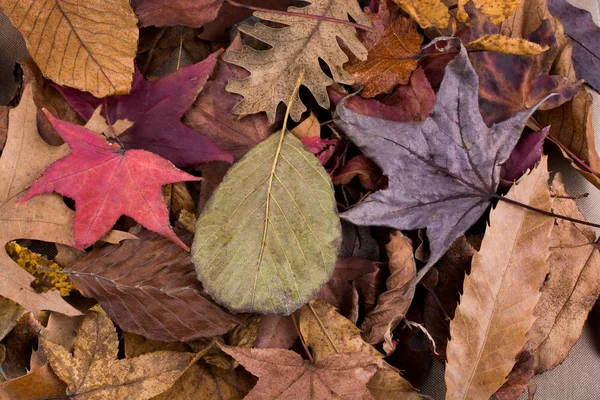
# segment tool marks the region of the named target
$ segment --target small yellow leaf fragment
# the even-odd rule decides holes
[[[75,288],[68,278],[66,274],[61,273],[62,268],[54,262],[47,259],[41,255],[33,252],[28,249],[21,246],[15,242],[9,242],[6,246],[6,251],[11,258],[24,269],[35,277],[33,285],[37,293],[44,293],[50,290],[58,290],[62,296],[66,296]]]
[[[490,35],[485,35],[467,44],[466,47],[468,50],[491,51],[506,54],[526,56],[531,56],[540,54],[548,50],[548,46],[544,46],[519,38],[513,38],[499,34],[488,34]]]
[[[393,0],[397,4],[407,13],[423,28],[434,26],[441,29],[444,29],[448,27],[450,16],[447,6],[443,4],[441,0]]]
[[[498,24],[502,22],[513,14],[520,3],[520,0],[474,0],[475,6],[480,9],[480,11],[489,16],[494,24]],[[470,0],[458,0],[458,6],[457,19],[462,22],[467,22],[468,16],[464,8],[465,4]]]

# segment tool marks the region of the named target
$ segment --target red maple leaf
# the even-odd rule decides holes
[[[136,69],[130,94],[99,99],[86,92],[71,88],[54,85],[77,112],[87,121],[98,106],[104,105],[101,115],[106,116],[109,123],[122,119],[132,121],[133,125],[119,137],[126,149],[142,149],[147,150],[167,159],[180,168],[190,167],[212,161],[234,162],[232,155],[218,147],[209,137],[184,125],[181,121],[182,116],[190,107],[202,89],[213,70],[222,51],[220,49],[199,63],[181,69],[171,74],[152,82],[145,80],[140,72]]]
[[[200,179],[176,168],[171,162],[145,150],[124,150],[119,144],[110,142],[101,135],[78,125],[57,119],[44,108],[45,114],[55,129],[71,149],[72,153],[53,163],[18,202],[20,204],[37,195],[49,192],[56,192],[75,200],[76,208],[74,222],[75,248],[84,249],[97,241],[109,231],[121,215],[129,216],[148,229],[169,238],[186,250],[190,250],[176,235],[170,226],[167,207],[162,197],[161,185],[183,181],[192,181]]]

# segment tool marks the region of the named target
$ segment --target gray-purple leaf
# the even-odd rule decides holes
[[[478,77],[470,62],[465,48],[461,45],[461,50],[455,59],[448,64],[433,111],[426,120],[418,122],[397,122],[361,115],[344,106],[343,101],[336,107],[339,119],[336,123],[364,154],[380,166],[389,180],[388,188],[374,193],[363,202],[342,214],[342,218],[358,225],[385,226],[400,230],[426,228],[432,254],[427,264],[419,273],[417,280],[443,255],[453,242],[478,220],[490,203],[491,195],[495,193],[500,179],[500,166],[508,159],[520,136],[527,120],[541,103],[489,128],[484,123],[478,105]]]
[[[548,7],[551,13],[559,18],[562,23],[567,34],[572,38],[573,52],[573,65],[578,76],[586,81],[586,83],[597,91],[600,91],[600,28],[594,22],[591,15],[588,11],[575,7],[570,4],[565,0],[548,0]]]

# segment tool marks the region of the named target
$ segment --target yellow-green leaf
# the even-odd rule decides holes
[[[23,36],[30,54],[45,76],[60,85],[69,86],[92,93],[96,98],[130,93],[133,71],[133,62],[137,48],[138,35],[137,20],[128,0],[85,1],[81,0],[0,0],[2,9]]]
[[[217,301],[235,312],[258,312],[268,314],[289,314],[307,302],[332,275],[340,242],[341,228],[330,178],[316,159],[293,134],[286,132],[282,140],[280,135],[273,135],[255,147],[233,166],[215,192],[198,220],[192,252],[192,260],[205,289]]]

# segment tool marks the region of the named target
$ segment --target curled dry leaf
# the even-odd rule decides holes
[[[548,50],[548,46],[542,46],[540,45],[521,38],[513,38],[499,34],[487,34],[467,43],[465,46],[468,50],[477,51],[489,51],[499,53],[523,56],[531,56],[540,54]]]
[[[478,105],[478,77],[470,62],[465,48],[461,47],[460,53],[449,63],[431,115],[421,122],[394,122],[359,114],[342,103],[337,106],[337,113],[340,119],[336,123],[344,132],[366,155],[380,166],[389,180],[388,188],[372,194],[364,201],[342,214],[341,217],[355,224],[385,226],[399,230],[406,230],[426,227],[431,253],[428,263],[418,274],[417,282],[447,250],[455,239],[459,237],[479,219],[490,203],[490,195],[494,193],[499,183],[500,165],[506,161],[516,144],[529,117],[541,103],[489,128],[484,123]]]
[[[99,306],[95,306],[86,314],[75,340],[73,353],[60,346],[42,338],[41,342],[54,372],[68,385],[66,394],[85,397],[90,400],[133,398],[140,400],[150,399],[170,388],[196,359],[195,354],[170,351],[161,351],[121,360],[117,360],[118,346],[118,339],[115,327]]]
[[[189,254],[168,240],[151,232],[135,230],[139,240],[129,240],[118,246],[94,249],[67,269],[70,277],[82,294],[86,296],[96,298],[106,310],[109,316],[124,330],[142,335],[151,339],[169,342],[188,341],[225,333],[239,323],[239,317],[230,314],[215,304],[203,291],[190,261]]]
[[[359,33],[359,38],[368,50],[368,58],[364,61],[353,60],[346,66],[346,70],[352,75],[356,84],[365,85],[360,93],[362,97],[373,97],[378,94],[390,92],[397,84],[406,85],[413,71],[417,66],[418,60],[413,57],[420,53],[420,47],[423,37],[418,31],[416,22],[410,18],[405,17],[398,13],[397,8],[391,0],[380,1],[379,12],[375,14],[367,10],[366,13],[371,19],[373,26],[371,31]]]
[[[339,185],[347,185],[356,177],[365,190],[373,191],[383,189],[387,186],[388,180],[382,173],[381,169],[372,161],[362,154],[354,157],[346,163],[332,179],[332,183]]]
[[[535,374],[534,371],[534,356],[531,350],[529,341],[520,352],[516,355],[516,363],[515,365],[507,377],[506,381],[503,385],[494,395],[497,400],[512,400],[519,399],[525,390],[525,389],[529,387],[531,380]],[[528,392],[529,398],[531,398],[532,394]]]
[[[237,312],[249,311],[270,314],[288,315],[308,301],[332,275],[341,239],[341,229],[331,182],[326,172],[293,134],[283,131],[282,135],[273,135],[255,147],[230,169],[206,206],[197,223],[192,253],[192,260],[205,289],[216,301]]]
[[[531,338],[531,346],[535,356],[535,373],[541,373],[555,367],[563,361],[581,334],[585,322],[600,293],[600,252],[596,237],[591,228],[557,218],[551,236],[551,252],[548,261],[550,268],[550,274],[541,290],[541,296],[534,313],[539,316],[533,325],[529,334]],[[552,184],[553,192],[560,197],[555,197],[553,211],[558,214],[584,220],[583,215],[579,212],[575,200],[568,198],[569,194],[565,190],[560,175],[556,175]]]
[[[450,340],[447,346],[447,360],[445,375],[447,389],[447,399],[487,399],[502,386],[515,363],[515,358],[528,340],[526,335],[536,320],[533,311],[541,295],[539,291],[548,271],[549,236],[554,224],[553,218],[506,203],[500,202],[490,214],[490,225],[487,229],[479,252],[475,253],[470,274],[464,280],[464,291],[450,326]],[[509,191],[508,198],[549,212],[552,204],[548,187],[547,159],[543,158],[540,165]]]
[[[388,266],[390,274],[386,281],[386,291],[380,294],[377,301],[377,306],[366,315],[361,327],[364,331],[363,337],[367,343],[374,344],[384,342],[383,349],[386,354],[392,353],[395,347],[392,342],[392,332],[407,312],[414,296],[415,286],[416,265],[412,247],[404,236],[400,232],[396,232],[390,236],[390,242],[386,245],[389,261]]]
[[[192,181],[200,179],[174,167],[169,161],[147,151],[141,150],[124,150],[118,142],[111,142],[101,135],[78,125],[56,119],[46,111],[46,116],[71,149],[71,153],[50,165],[39,179],[32,185],[24,196],[19,199],[18,204],[22,204],[33,197],[45,193],[56,192],[75,200],[76,206],[74,224],[75,248],[83,249],[93,244],[109,231],[121,215],[128,215],[147,228],[169,238],[188,251],[187,246],[179,239],[170,226],[167,207],[162,198],[161,185],[183,181]]]
[[[292,351],[279,349],[252,349],[222,346],[223,351],[230,355],[235,359],[251,373],[259,378],[258,382],[245,398],[247,400],[258,400],[281,399],[308,400],[344,399],[353,400],[374,400],[366,385],[375,373],[377,369],[370,355],[363,353],[335,354],[323,358],[312,363],[305,360],[297,353]]]
[[[137,21],[128,0],[110,0],[93,3],[93,7],[62,0],[25,0],[3,0],[0,4],[4,12],[26,40],[27,48],[44,75],[56,83],[89,92],[98,97],[126,94],[130,92],[138,37]],[[113,33],[118,31],[118,36]]]
[[[361,60],[367,59],[367,51],[363,44],[356,38],[356,29],[350,26],[296,16],[255,12],[253,15],[264,20],[285,25],[285,28],[273,28],[261,23],[252,26],[242,25],[238,27],[240,31],[271,46],[270,50],[258,51],[249,48],[241,52],[230,52],[224,57],[225,61],[242,67],[250,71],[251,75],[243,79],[231,78],[226,88],[229,92],[241,94],[244,98],[233,110],[234,114],[246,115],[265,111],[270,122],[274,120],[278,105],[282,102],[286,103],[293,93],[296,81],[302,70],[306,72],[303,85],[310,89],[320,107],[329,108],[330,102],[325,88],[335,82],[349,84],[353,83],[351,75],[343,69],[343,64],[348,61],[348,57],[341,48],[338,42],[338,38],[344,43],[345,48]],[[321,16],[348,21],[350,15],[359,24],[371,26],[370,20],[361,10],[357,0],[310,0],[308,5],[301,8],[289,7],[288,11]],[[297,122],[306,108],[296,93],[289,115]],[[324,61],[329,67],[333,80],[321,68],[319,60]]]

